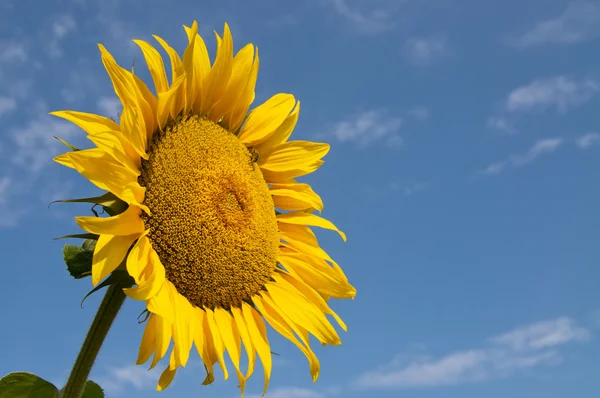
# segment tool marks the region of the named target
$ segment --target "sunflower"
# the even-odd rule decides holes
[[[161,37],[153,36],[169,56],[171,68],[170,85],[162,58],[157,49],[145,41],[133,40],[142,51],[155,87],[155,95],[135,73],[119,66],[111,54],[100,44],[101,58],[123,107],[118,123],[103,116],[73,111],[52,112],[85,130],[95,147],[61,154],[54,160],[79,172],[95,185],[117,197],[124,210],[109,217],[75,217],[80,228],[97,236],[92,265],[92,282],[95,286],[119,267],[124,267],[136,283],[124,291],[129,298],[145,301],[148,317],[139,350],[137,365],[152,359],[150,369],[166,356],[173,341],[168,364],[157,383],[159,392],[171,383],[178,368],[186,366],[193,345],[208,371],[204,384],[212,383],[216,363],[228,379],[225,352],[233,363],[243,396],[245,383],[255,369],[257,353],[264,371],[264,393],[268,386],[272,365],[271,350],[266,331],[266,324],[296,345],[308,359],[313,382],[317,380],[321,366],[310,346],[309,333],[325,346],[342,343],[327,314],[346,331],[346,326],[326,302],[331,298],[353,298],[356,292],[341,269],[320,246],[310,226],[336,230],[345,241],[345,234],[314,212],[323,210],[322,200],[309,186],[295,179],[319,169],[329,148],[328,144],[288,140],[298,120],[300,105],[291,94],[277,94],[249,112],[253,99],[259,66],[258,49],[249,43],[234,55],[232,36],[226,23],[222,37],[215,33],[217,44],[216,57],[212,64],[195,20],[191,27],[184,26],[189,41],[182,58]],[[245,373],[239,368],[243,350],[248,358]]]

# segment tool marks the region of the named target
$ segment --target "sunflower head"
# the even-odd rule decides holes
[[[323,209],[321,198],[308,185],[295,180],[318,169],[329,148],[328,144],[289,140],[298,118],[300,105],[291,94],[277,94],[251,111],[259,65],[258,50],[250,43],[234,54],[232,37],[227,24],[217,40],[216,58],[212,62],[195,22],[185,30],[189,41],[182,57],[161,38],[154,36],[170,59],[170,83],[159,51],[147,42],[134,40],[143,53],[155,87],[154,93],[134,73],[119,66],[109,52],[100,44],[101,58],[124,109],[118,123],[102,116],[72,111],[53,112],[86,130],[94,148],[65,153],[55,158],[56,162],[75,169],[97,186],[119,198],[125,210],[110,217],[76,217],[77,223],[86,231],[98,235],[93,257],[92,282],[96,285],[124,263],[136,286],[124,290],[129,297],[145,302],[149,315],[141,343],[137,364],[145,363],[152,357],[150,369],[168,354],[169,362],[156,387],[161,390],[170,384],[178,368],[186,365],[193,345],[207,369],[206,384],[214,380],[214,367],[217,363],[228,379],[225,352],[233,364],[243,395],[245,382],[253,372],[257,354],[264,370],[266,392],[271,372],[271,353],[266,324],[295,344],[307,356],[313,381],[319,376],[319,361],[310,346],[309,333],[323,344],[337,345],[341,342],[327,315],[331,315],[344,330],[345,325],[326,303],[329,298],[352,298],[356,293],[339,267],[320,246],[310,226],[336,230],[345,240],[345,235],[331,223],[314,213]],[[249,361],[245,373],[239,367],[243,350]]]

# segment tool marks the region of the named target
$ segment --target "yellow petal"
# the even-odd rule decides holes
[[[283,123],[279,126],[273,134],[263,142],[257,145],[255,148],[262,157],[258,164],[263,164],[268,158],[272,152],[277,146],[286,142],[291,135],[295,127],[299,117],[300,105],[300,101],[298,101],[291,114],[287,116]]]
[[[283,210],[310,210],[315,209],[322,212],[323,207],[323,203],[319,195],[313,191],[310,185],[297,183],[281,184],[273,184],[269,187],[275,206]]]
[[[249,115],[238,136],[241,142],[248,146],[256,145],[270,137],[289,115],[295,104],[294,96],[290,94],[277,94],[253,110]]]
[[[140,110],[134,106],[125,106],[121,116],[121,121],[122,131],[138,155],[144,159],[148,159],[148,155],[146,151],[147,144],[146,129],[145,123]]]
[[[94,114],[74,111],[56,111],[54,112],[50,112],[50,114],[67,120],[75,124],[89,134],[93,134],[99,132],[114,130],[115,131],[119,131],[119,125],[109,118]]]
[[[134,278],[135,283],[139,284],[143,282],[143,274],[145,273],[145,269],[150,261],[150,251],[153,251],[148,236],[149,230],[145,230],[132,248],[128,256],[126,264],[127,270],[129,275]]]
[[[278,261],[292,274],[297,276],[308,285],[320,293],[337,298],[353,298],[357,291],[350,285],[343,275],[340,277],[335,270],[323,261],[318,261],[310,257],[297,252],[282,248],[278,256]]]
[[[158,94],[157,117],[158,127],[163,128],[169,119],[169,117],[175,119],[181,110],[180,105],[182,103],[180,96],[182,92],[182,85],[186,79],[186,75],[182,74],[176,78],[173,84],[167,91]]]
[[[197,323],[194,329],[193,340],[199,354],[203,361],[208,373],[207,377],[203,384],[210,384],[214,379],[214,372],[213,368],[214,364],[218,362],[218,356],[215,349],[212,334],[208,323],[208,319],[205,311],[197,307],[193,307],[193,317]]]
[[[219,120],[229,112],[229,119],[223,121],[225,127],[229,128],[228,122],[231,118],[231,114],[235,113],[236,106],[241,99],[241,95],[246,85],[252,71],[255,51],[253,44],[248,44],[239,51],[233,59],[230,77],[225,90],[222,96],[214,105],[210,112],[211,120]]]
[[[307,358],[309,362],[311,375],[313,376],[313,382],[318,377],[320,365],[316,356],[308,345],[308,342],[301,333],[297,325],[287,319],[287,316],[278,309],[276,305],[267,294],[262,293],[262,297],[258,296],[253,297],[253,302],[266,320],[277,332],[297,346]],[[293,332],[304,341],[300,342]]]
[[[175,286],[171,290],[171,301],[177,304],[175,310],[176,316],[173,325],[174,357],[176,365],[184,367],[187,363],[193,340],[189,333],[190,329],[190,319],[192,315],[191,306],[187,299],[176,291]]]
[[[100,234],[94,250],[92,268],[92,283],[94,286],[115,270],[121,263],[124,259],[129,249],[139,234],[135,234],[122,236],[108,235]]]
[[[154,115],[152,107],[147,98],[149,91],[143,82],[135,77],[131,72],[120,67],[116,62],[113,57],[103,46],[99,44],[102,61],[106,69],[113,84],[115,92],[121,101],[124,109],[121,119],[121,125],[123,133],[142,157],[145,157],[145,142],[147,135],[146,128],[153,132]],[[132,108],[136,109],[135,117],[140,120],[135,121],[127,120],[127,126],[124,125],[125,112],[127,108]],[[143,143],[139,142],[143,137]],[[133,117],[129,115],[126,117]]]
[[[223,95],[232,72],[233,56],[233,41],[229,27],[226,23],[224,29],[223,40],[218,40],[219,44],[214,64],[210,70],[207,79],[207,86],[205,92],[205,96],[200,110],[201,114],[209,113],[209,111]]]
[[[207,317],[205,317],[213,339],[214,349],[217,355],[219,364],[224,374],[225,381],[228,377],[228,373],[224,359],[224,350],[225,350],[221,334],[215,320],[214,316],[214,312],[210,309],[204,308]]]
[[[237,99],[234,106],[231,109],[224,117],[223,126],[234,132],[238,130],[246,117],[248,110],[254,99],[256,82],[258,76],[258,72],[260,64],[258,53],[258,48],[255,48],[255,53],[254,60],[249,72],[244,80],[244,83],[237,92]]]
[[[100,217],[88,216],[76,217],[75,219],[77,223],[81,228],[90,233],[102,235],[102,234],[122,236],[137,234],[139,237],[144,231],[144,224],[141,218],[140,219],[141,210],[134,206],[130,206],[122,213],[112,217]]]
[[[158,41],[169,56],[171,63],[171,70],[172,82],[174,83],[177,78],[183,73],[183,65],[181,60],[177,52],[170,46],[159,36],[153,35],[154,38]]]
[[[136,366],[147,362],[150,357],[154,352],[156,348],[156,329],[157,325],[156,320],[157,315],[151,314],[148,319],[142,338],[138,354],[138,357],[136,361]]]
[[[214,312],[214,319],[222,339],[225,347],[234,366],[240,383],[240,387],[243,395],[245,385],[245,379],[239,369],[241,353],[240,340],[239,332],[233,319],[227,311],[221,308],[216,308]]]
[[[151,364],[150,369],[154,368],[159,361],[163,358],[167,351],[169,347],[171,339],[171,329],[172,331],[171,323],[163,318],[162,316],[156,316],[156,348],[154,354],[153,360]]]
[[[102,149],[114,157],[119,162],[132,171],[138,170],[138,176],[141,165],[141,159],[133,147],[120,131],[108,131],[98,132],[88,135],[88,137],[98,148]]]
[[[288,212],[290,213],[278,214],[277,217],[277,222],[290,224],[314,226],[323,228],[333,230],[339,233],[343,240],[346,241],[346,235],[341,231],[331,222],[321,217],[314,214],[301,212]]]
[[[324,160],[319,160],[305,166],[299,166],[296,168],[292,168],[284,170],[274,171],[261,167],[262,172],[266,182],[271,184],[284,183],[290,183],[294,178],[310,174],[317,170],[324,164]]]
[[[301,175],[310,173],[322,158],[327,154],[330,148],[329,144],[304,141],[290,141],[285,143],[275,146],[269,156],[265,159],[259,159],[259,165],[264,172],[268,172],[275,175],[284,175],[288,178],[292,178]],[[291,177],[287,177],[292,170],[296,172]]]
[[[253,372],[255,364],[255,351],[254,347],[252,343],[252,339],[249,333],[248,328],[244,319],[243,314],[241,309],[237,307],[232,307],[231,309],[232,315],[243,343],[248,359],[248,368],[245,377],[247,380]]]
[[[282,273],[277,273],[278,281],[285,280],[288,284],[292,286],[321,312],[332,316],[343,330],[347,332],[347,326],[335,312],[329,307],[324,299],[313,289],[301,280],[294,277],[288,274]]]
[[[166,280],[161,287],[157,294],[153,296],[146,302],[147,308],[149,311],[158,315],[169,325],[169,337],[170,335],[171,325],[174,321],[176,314],[174,310],[175,303],[172,302],[170,291],[173,288],[172,283]]]
[[[189,44],[184,53],[183,60],[183,66],[187,76],[186,110],[190,111],[199,112],[205,99],[207,88],[205,84],[206,79],[210,71],[210,60],[206,46],[202,38],[197,34],[198,28],[197,22],[194,21],[191,28],[184,27],[188,36]]]
[[[67,167],[71,168],[75,168],[76,167],[72,164],[70,159],[68,155],[70,155],[68,153],[64,153],[55,157],[54,158],[53,160],[58,163]]]
[[[268,388],[272,366],[272,358],[266,328],[263,320],[257,312],[252,307],[243,301],[242,306],[243,317],[249,333],[253,346],[255,347],[262,364],[264,372],[264,386],[263,397],[266,393]]]
[[[157,95],[167,90],[168,90],[168,82],[162,57],[158,51],[151,45],[145,41],[141,40],[133,40],[140,48],[143,53],[150,73],[154,83]]]
[[[341,340],[335,330],[320,310],[303,295],[296,290],[291,284],[285,282],[278,274],[273,276],[277,283],[267,283],[266,287],[276,305],[296,324],[311,332],[321,343],[326,343],[332,345],[337,345],[341,344]]]
[[[165,281],[165,270],[157,254],[154,250],[150,250],[150,264],[146,265],[146,269],[151,269],[150,275],[139,282],[137,286],[131,288],[123,289],[127,296],[135,300],[147,300],[156,295],[163,285]]]
[[[163,372],[160,377],[158,383],[156,390],[158,391],[162,391],[170,385],[173,380],[175,376],[177,367],[171,368],[173,367],[169,366]],[[173,359],[173,352],[171,356]]]
[[[90,149],[66,153],[71,163],[76,170],[101,189],[109,191],[129,204],[132,204],[132,198],[124,196],[124,188],[132,184],[138,184],[137,179],[139,171],[133,170],[119,162],[116,158],[103,150],[98,148]],[[138,195],[134,197],[135,203],[139,203],[143,202],[145,189],[136,192]]]

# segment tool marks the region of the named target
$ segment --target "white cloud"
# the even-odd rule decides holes
[[[12,161],[16,164],[21,166],[30,172],[35,174],[40,172],[44,166],[51,162],[52,157],[58,154],[60,149],[63,149],[62,144],[57,141],[54,136],[67,140],[78,135],[83,135],[78,127],[70,123],[51,116],[44,116],[33,120],[24,126],[11,130],[11,137],[15,146],[12,157]]]
[[[2,41],[0,44],[0,63],[11,62],[24,62],[28,60],[28,55],[24,44],[14,41]]]
[[[355,26],[359,31],[369,34],[377,34],[393,28],[397,19],[397,15],[399,8],[409,0],[328,0],[338,14],[343,17]]]
[[[555,107],[560,112],[565,112],[570,108],[580,105],[590,100],[600,89],[600,83],[592,79],[585,79],[578,81],[572,79],[564,76],[556,76],[556,77],[540,79],[535,80],[529,84],[517,88],[510,93],[506,101],[506,107],[510,111],[544,110],[550,107]]]
[[[342,390],[338,387],[334,386],[325,389],[321,391],[317,391],[312,389],[295,387],[282,387],[270,389],[265,396],[267,398],[330,398],[339,395]],[[248,395],[247,398],[258,398],[262,395],[258,394],[256,395]]]
[[[0,118],[5,114],[6,114],[12,111],[16,108],[16,101],[12,98],[4,97],[0,97]]]
[[[150,370],[142,366],[128,365],[130,366],[117,367],[108,369],[108,375],[94,378],[102,388],[111,394],[116,394],[120,392],[124,389],[129,389],[130,386],[137,390],[149,390],[154,389],[160,376],[161,371],[157,368]]]
[[[582,149],[586,149],[590,147],[599,143],[600,143],[600,133],[595,132],[591,132],[583,135],[578,138],[577,137],[576,144],[577,146]]]
[[[420,182],[416,182],[412,184],[402,186],[394,181],[390,186],[393,191],[401,191],[404,195],[409,196],[417,193],[429,188],[430,184],[427,182],[422,181]]]
[[[521,167],[532,162],[544,154],[549,154],[554,152],[564,143],[564,139],[559,137],[554,138],[550,138],[538,140],[526,153],[512,155],[502,161],[493,163],[488,166],[483,170],[479,172],[479,174],[492,175],[498,174],[508,166],[517,167]]]
[[[596,38],[600,36],[600,4],[597,2],[577,1],[568,5],[561,15],[555,18],[539,22],[530,30],[508,42],[518,47],[525,48],[548,44],[559,44],[563,45],[572,44]]]
[[[424,66],[430,65],[444,56],[449,54],[450,52],[447,45],[447,40],[444,38],[429,37],[431,38],[411,38],[406,41],[404,47],[405,53],[415,65]]]
[[[538,350],[564,344],[575,341],[586,341],[590,339],[590,334],[588,330],[582,327],[577,326],[573,320],[567,317],[560,317],[553,320],[549,320],[518,328],[497,336],[492,337],[490,340],[494,344],[506,346],[515,351]]]
[[[361,388],[387,388],[392,389],[433,387],[466,383],[472,383],[518,375],[521,371],[542,366],[557,366],[564,360],[559,348],[569,343],[587,341],[590,331],[575,325],[571,318],[561,317],[556,319],[528,325],[490,339],[489,347],[468,349],[437,358],[422,356],[402,361],[397,360],[377,370],[365,373],[357,380],[356,385]]]
[[[58,57],[62,56],[62,49],[60,43],[66,36],[68,34],[76,30],[76,25],[75,21],[72,16],[66,14],[57,17],[52,24],[51,31],[52,37],[50,41],[48,42],[46,50],[47,50],[49,56],[54,57]]]
[[[115,118],[120,111],[121,111],[122,107],[121,103],[119,99],[114,97],[101,97],[97,102],[97,106],[102,114],[108,117]]]
[[[505,134],[515,134],[519,131],[515,128],[510,121],[503,117],[494,116],[489,118],[487,122],[487,127],[498,131]]]
[[[398,117],[390,116],[383,110],[371,110],[360,113],[349,120],[339,122],[333,126],[333,136],[342,142],[353,142],[361,146],[365,146],[378,141],[386,140],[389,145],[396,146],[402,143],[401,137],[397,134],[402,125],[402,119]]]
[[[426,107],[422,106],[416,106],[408,110],[408,113],[416,119],[419,120],[425,120],[429,118],[431,114],[430,110]]]
[[[6,203],[6,199],[8,195],[8,187],[9,187],[11,183],[11,179],[8,177],[3,177],[1,178],[0,179],[0,205]]]

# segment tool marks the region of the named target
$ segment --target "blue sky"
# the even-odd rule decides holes
[[[197,19],[211,51],[215,50],[211,31],[230,23],[237,49],[249,41],[259,45],[261,61],[256,103],[278,92],[292,92],[303,103],[295,138],[327,141],[333,146],[322,169],[306,179],[325,201],[324,214],[349,235],[346,245],[333,233],[318,231],[321,242],[344,269],[358,291],[355,301],[338,301],[331,304],[349,325],[341,347],[316,347],[323,369],[318,383],[312,385],[306,361],[293,345],[271,332],[275,361],[269,398],[399,397],[422,398],[585,398],[598,396],[600,345],[600,254],[598,250],[600,139],[598,112],[600,105],[600,2],[553,0],[368,0],[240,1],[67,0],[32,3],[4,0],[0,5],[0,236],[3,253],[0,299],[4,327],[0,328],[0,374],[27,370],[62,385],[102,295],[93,295],[81,309],[78,302],[91,287],[90,280],[73,281],[65,270],[60,249],[64,243],[51,238],[78,231],[72,216],[90,213],[87,205],[47,205],[51,200],[96,194],[94,188],[77,174],[50,161],[61,149],[53,134],[84,146],[83,132],[46,114],[51,110],[72,109],[115,116],[118,108],[95,44],[101,41],[124,67],[136,62],[136,73],[147,78],[144,61],[131,39],[161,35],[181,52],[187,40],[181,25]],[[107,397],[237,397],[236,381],[218,379],[211,387],[200,386],[205,373],[196,359],[164,393],[153,392],[158,373],[133,366],[143,328],[135,320],[143,308],[139,302],[127,302],[106,342],[92,375],[107,391]],[[263,390],[260,370],[248,383],[247,396],[254,397]]]

